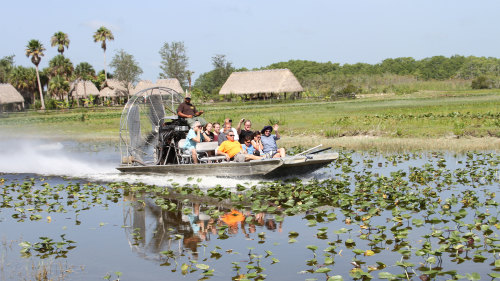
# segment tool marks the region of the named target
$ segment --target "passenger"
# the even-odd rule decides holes
[[[278,149],[276,142],[276,141],[280,139],[280,136],[278,132],[279,126],[275,123],[274,128],[276,134],[275,135],[271,135],[271,133],[273,129],[273,127],[269,126],[265,126],[261,131],[262,135],[261,136],[261,140],[264,147],[263,150],[264,153],[269,155],[271,158],[275,158],[284,157],[286,156],[284,148],[280,148]]]
[[[214,133],[212,131],[213,127],[212,123],[207,123],[204,127],[203,133],[204,141],[205,141],[209,142],[214,141]]]
[[[231,124],[229,123],[225,123],[224,126],[223,131],[219,134],[218,141],[218,145],[220,146],[222,142],[226,141],[227,139],[227,135],[230,131],[231,133]]]
[[[229,123],[230,125],[231,130],[232,130],[235,135],[235,140],[238,141],[239,139],[238,133],[236,129],[234,128],[232,128],[232,120],[230,118],[226,118],[224,122],[224,127],[225,129],[225,125]],[[221,129],[220,131],[222,134],[223,130],[223,129]]]
[[[205,125],[207,123],[203,117],[198,117],[205,112],[203,110],[197,111],[195,106],[191,104],[191,97],[189,93],[187,93],[183,103],[180,104],[177,109],[177,114],[179,117],[186,118],[186,120],[189,126],[192,127],[195,121],[200,121],[201,125]]]
[[[187,135],[185,144],[184,145],[183,149],[190,152],[192,156],[193,161],[196,165],[198,162],[198,160],[196,148],[196,144],[201,142],[202,140],[201,134],[202,128],[201,124],[199,121],[195,121],[192,128],[189,131]]]
[[[242,145],[244,151],[249,154],[254,155],[255,150],[251,142],[252,141],[252,137],[250,136],[246,136]]]
[[[214,136],[214,140],[212,141],[218,141],[218,139],[220,132],[220,128],[221,128],[219,123],[217,122],[213,124],[214,128],[213,132]]]
[[[233,160],[236,162],[242,162],[250,160],[255,160],[262,159],[262,157],[257,156],[245,153],[242,148],[242,146],[239,142],[234,140],[235,134],[231,131],[226,135],[228,139],[221,144],[217,150],[217,155],[224,155],[227,161]]]
[[[257,131],[255,131],[253,136],[253,140],[251,142],[254,148],[254,155],[261,156],[259,155],[264,155],[263,150],[263,145],[261,139],[261,132]]]
[[[254,132],[251,129],[252,124],[250,120],[246,120],[246,122],[244,118],[240,120],[236,129],[239,135],[239,140],[243,145],[246,136],[252,136]],[[244,124],[244,126],[243,130],[241,129],[241,125]]]

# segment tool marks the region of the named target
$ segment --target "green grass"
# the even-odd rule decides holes
[[[269,123],[269,119],[279,120],[286,135],[317,135],[327,137],[366,135],[390,137],[446,137],[456,132],[457,124],[463,124],[463,131],[459,134],[477,137],[494,136],[499,138],[500,94],[493,92],[473,92],[463,93],[457,92],[444,95],[439,93],[431,94],[414,94],[406,96],[394,96],[383,98],[367,98],[348,101],[282,104],[227,106],[218,105],[212,110],[207,109],[207,120],[222,120],[226,117],[238,120],[242,117],[253,120],[254,128],[261,128]]]
[[[230,103],[200,104],[197,108],[205,110],[204,119],[214,122],[221,122],[226,118],[233,118],[235,127],[241,118],[252,120],[254,129],[259,129],[273,122],[278,122],[284,140],[293,145],[293,139],[313,136],[322,140],[366,136],[387,139],[421,139],[425,140],[444,138],[454,139],[467,138],[500,138],[500,92],[492,90],[470,91],[424,92],[401,95],[392,94],[367,96],[359,99],[342,101],[301,100],[297,101],[261,101]],[[0,130],[21,133],[38,133],[44,135],[86,139],[104,139],[117,140],[122,108],[92,108],[63,111],[29,112],[10,114],[5,118],[0,118]],[[498,149],[498,142],[493,142],[491,149]]]

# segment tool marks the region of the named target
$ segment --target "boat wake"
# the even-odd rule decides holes
[[[14,140],[4,140],[0,141],[0,155],[2,155],[0,162],[0,172],[5,173],[31,173],[43,175],[68,176],[71,177],[81,177],[98,173],[108,173],[113,172],[113,168],[110,164],[98,159],[92,161],[80,153],[68,151],[68,147],[61,142],[52,142],[50,143],[36,140],[16,139]]]
[[[94,182],[112,182],[143,183],[149,185],[170,186],[174,184],[185,185],[196,185],[202,188],[209,188],[219,185],[224,187],[233,188],[239,185],[250,187],[258,184],[260,180],[250,179],[232,179],[207,176],[198,177],[161,175],[151,174],[147,175],[124,174],[115,169],[120,154],[111,147],[95,149],[91,145],[74,142],[51,142],[39,140],[21,139],[1,139],[0,144],[0,173],[13,174],[36,174],[46,176],[58,176],[84,179]]]

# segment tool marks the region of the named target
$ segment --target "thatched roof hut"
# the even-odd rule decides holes
[[[235,94],[239,95],[248,94],[270,94],[293,93],[303,92],[303,89],[299,82],[289,69],[276,69],[272,70],[249,71],[241,72],[233,72],[220,90],[219,94],[224,95]]]
[[[24,103],[24,99],[20,93],[10,84],[0,84],[0,105],[16,103]]]
[[[166,79],[160,79],[156,81],[156,86],[165,87],[169,88],[181,94],[185,92],[184,91],[181,86],[180,82],[175,78],[170,78]]]
[[[90,95],[95,96],[99,96],[99,91],[97,88],[91,81],[75,80],[75,81],[71,83],[70,88],[69,95],[73,97],[74,98],[86,98],[90,96]]]
[[[149,80],[142,80],[140,81],[139,81],[133,90],[130,91],[132,92],[130,93],[135,94],[140,91],[145,89],[150,88],[156,86]]]
[[[153,83],[149,80],[143,80],[139,81],[133,90],[131,90],[131,94],[135,94],[140,91],[148,88],[155,87],[166,87],[172,89],[181,94],[185,92],[184,91],[181,86],[179,82],[176,78],[171,78],[167,79],[160,79],[155,83]]]
[[[99,94],[100,97],[106,97],[110,98],[121,97],[125,97],[129,94],[129,88],[131,93],[132,91],[132,86],[130,83],[128,89],[124,86],[124,83],[118,80],[114,79],[108,79],[104,84],[103,82],[103,86]]]

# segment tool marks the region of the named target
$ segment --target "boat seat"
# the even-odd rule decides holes
[[[196,149],[198,153],[201,157],[199,157],[199,161],[202,163],[208,162],[206,163],[215,162],[221,162],[226,160],[225,156],[220,155],[216,155],[216,151],[218,147],[218,142],[201,142],[196,145]],[[214,153],[209,153],[209,152],[213,152]]]
[[[178,154],[177,152],[178,159],[178,163],[183,164],[187,164],[192,163],[192,158],[191,154],[187,151],[183,149],[186,139],[180,139],[178,143]]]
[[[226,157],[221,155],[217,156],[207,156],[200,158],[198,160],[203,163],[218,162],[216,163],[221,162],[226,160]]]
[[[225,156],[212,156],[216,154],[216,150],[218,146],[218,142],[202,142],[196,144],[196,150],[198,154],[198,159],[200,163],[204,163],[219,162],[225,161]],[[187,140],[182,138],[178,143],[178,152],[179,160],[178,158],[179,163],[184,164],[188,164],[193,163],[192,159],[192,155],[187,151],[182,148]],[[209,152],[213,152],[211,156]]]
[[[214,151],[217,149],[218,145],[218,143],[216,142],[200,142],[202,143],[197,143],[196,148],[197,152],[200,153],[212,151]]]

